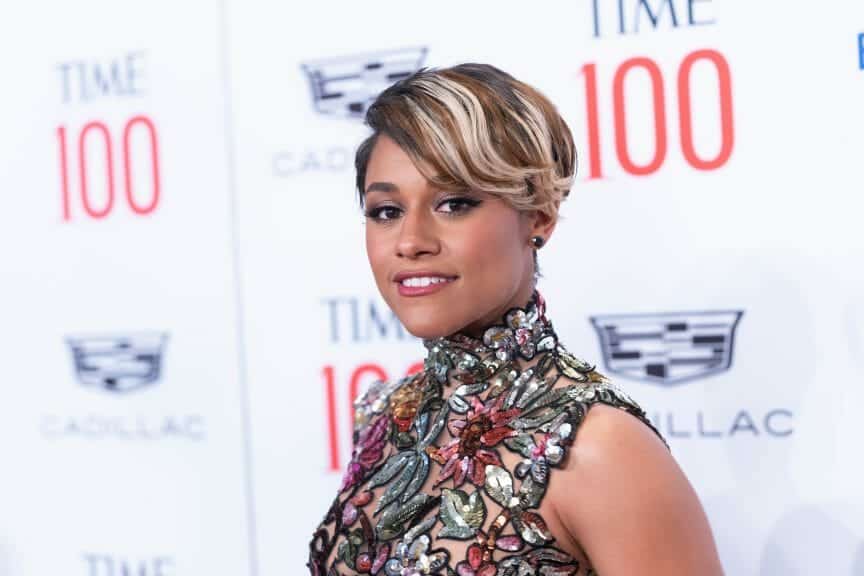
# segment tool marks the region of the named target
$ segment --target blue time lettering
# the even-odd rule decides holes
[[[375,341],[400,341],[413,338],[406,330],[391,309],[375,300],[362,301],[354,296],[344,298],[328,298],[321,301],[326,306],[329,330],[329,339],[331,343],[365,343]]]
[[[858,49],[859,69],[864,71],[864,32],[858,34]]]
[[[593,35],[598,38],[610,32],[620,35],[635,35],[645,30],[674,29],[689,27],[713,25],[717,22],[709,13],[710,8],[704,5],[711,4],[713,0],[614,0],[614,2],[601,2],[601,0],[592,0]]]
[[[98,61],[78,60],[61,62],[57,66],[60,78],[62,103],[87,102],[103,98],[118,97],[126,98],[142,96],[145,92],[146,55],[142,52],[129,52],[119,57],[106,61]]]
[[[82,556],[86,564],[88,576],[171,576],[175,574],[173,560],[168,557],[157,557],[139,560],[132,560],[111,555],[87,553]]]

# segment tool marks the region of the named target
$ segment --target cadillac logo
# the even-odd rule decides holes
[[[666,386],[675,385],[727,371],[732,365],[734,333],[743,311],[707,311],[642,314],[627,314],[592,316],[591,321],[600,339],[605,366],[610,373]]]
[[[316,111],[322,114],[362,119],[368,106],[378,94],[395,82],[410,75],[419,69],[425,60],[427,48],[420,47],[306,62],[301,65],[308,78]]]
[[[87,336],[73,336],[65,338],[72,354],[77,379],[85,386],[97,387],[112,392],[126,392],[136,390],[158,382],[161,377],[163,350],[167,335],[163,333],[140,333],[136,334]]]

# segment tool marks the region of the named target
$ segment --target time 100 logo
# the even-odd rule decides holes
[[[112,214],[115,208],[118,170],[120,174],[126,204],[133,213],[139,216],[149,215],[157,209],[160,199],[160,166],[157,130],[151,118],[145,115],[137,115],[128,119],[123,126],[113,130],[104,122],[97,120],[90,121],[77,128],[59,125],[56,132],[59,157],[62,213],[63,220],[69,222],[80,212],[92,219],[103,219]],[[134,178],[133,167],[145,165],[150,174],[138,174],[147,178]],[[149,180],[149,185],[136,188],[133,182],[140,179]],[[101,157],[94,158],[92,154],[100,152],[101,147]],[[94,195],[93,188],[105,191]],[[77,185],[77,195],[73,191]]]
[[[700,49],[687,54],[677,67],[677,107],[681,152],[686,162],[693,168],[704,171],[718,169],[728,162],[734,147],[733,99],[730,68],[726,59],[720,52],[710,49]],[[664,74],[657,62],[648,57],[633,57],[622,62],[615,71],[611,87],[613,107],[613,129],[616,160],[624,171],[635,176],[651,175],[659,170],[666,159],[668,150],[667,105],[664,84]],[[703,62],[713,67],[717,77],[720,127],[720,148],[712,157],[699,153],[694,139],[694,123],[691,90],[692,67]],[[636,69],[646,72],[650,81],[653,116],[653,139],[652,154],[647,161],[640,163],[633,159],[628,141],[625,81]],[[603,179],[606,172],[601,147],[601,127],[598,103],[602,90],[598,82],[597,63],[585,63],[581,69],[584,79],[589,165],[589,179]]]

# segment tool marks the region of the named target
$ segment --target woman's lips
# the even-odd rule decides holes
[[[412,297],[422,296],[438,292],[452,283],[457,277],[431,276],[413,276],[397,282],[398,291],[401,296]]]

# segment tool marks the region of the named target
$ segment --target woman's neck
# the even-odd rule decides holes
[[[537,298],[537,291],[533,283],[524,285],[511,300],[503,305],[491,311],[483,317],[478,319],[459,330],[457,333],[466,336],[477,339],[481,339],[488,328],[495,325],[504,323],[505,316],[512,309],[517,308],[527,310]]]
[[[447,384],[454,378],[461,382],[482,381],[491,373],[497,372],[505,364],[512,363],[522,368],[532,365],[543,354],[555,350],[558,340],[551,323],[545,316],[545,302],[540,294],[535,290],[525,306],[510,308],[495,321],[485,326],[481,334],[473,335],[461,331],[449,336],[423,340],[424,345],[427,349],[426,368],[441,384]]]

